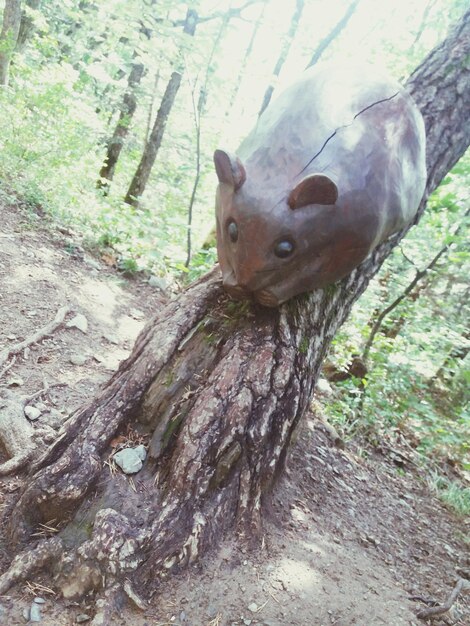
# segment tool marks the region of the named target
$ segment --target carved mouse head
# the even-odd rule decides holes
[[[240,147],[237,156],[218,149],[213,156],[219,182],[216,203],[218,257],[226,290],[236,298],[253,298],[265,306],[276,306],[300,293],[323,287],[345,276],[361,263],[375,246],[409,222],[415,213],[423,193],[426,176],[424,127],[420,113],[408,94],[394,80],[362,71],[355,74],[341,67],[335,74],[329,67],[325,70],[312,70],[282,94],[266,111]]]
[[[343,258],[337,249],[338,226],[332,227],[336,221],[338,190],[336,183],[327,175],[316,173],[307,175],[292,188],[272,210],[262,209],[247,181],[247,173],[240,158],[218,149],[213,156],[219,184],[217,195],[217,236],[219,261],[222,270],[224,287],[235,298],[253,297],[264,306],[276,306],[298,293],[322,286],[343,275],[349,268],[352,258]],[[347,238],[356,245],[358,263],[366,255],[361,234],[352,229],[349,234],[343,233],[342,245]],[[316,234],[313,241],[312,230]],[[346,221],[342,230],[347,227]]]

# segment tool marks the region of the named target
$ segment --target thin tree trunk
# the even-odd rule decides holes
[[[153,591],[162,575],[191,563],[235,524],[246,539],[260,530],[262,506],[276,477],[282,470],[293,434],[308,405],[325,354],[335,334],[356,301],[407,229],[381,244],[356,270],[331,288],[301,296],[274,310],[245,303],[229,302],[222,289],[218,267],[173,300],[141,333],[131,354],[101,392],[67,421],[62,434],[44,457],[31,468],[31,475],[21,491],[12,495],[5,512],[4,526],[12,549],[26,546],[0,578],[0,594],[38,569],[53,565],[54,582],[67,598],[77,598],[92,590],[120,586],[140,604],[139,595]],[[429,55],[410,79],[409,86],[422,108],[428,132],[428,185],[418,214],[423,212],[426,198],[470,144],[470,128],[466,123],[470,101],[470,10],[444,43]],[[110,440],[136,423],[149,434],[148,460],[132,486],[123,475],[109,471]],[[32,537],[39,525],[55,519],[62,532],[37,544]]]
[[[308,63],[307,67],[312,67],[318,62],[325,51],[338,36],[348,23],[355,11],[360,0],[353,0],[342,17],[333,28],[327,36],[323,39],[321,41],[314,52],[309,63]]]
[[[193,110],[196,133],[196,169],[194,182],[188,208],[187,233],[187,255],[185,263],[185,267],[189,267],[192,251],[192,228],[193,210],[200,179],[201,165],[201,123],[207,99],[209,78],[213,70],[213,60],[223,35],[227,28],[231,18],[230,9],[223,18],[217,36],[214,41],[206,67],[205,77],[200,89],[198,101],[196,106],[194,95],[194,89],[192,94],[193,104]]]
[[[138,206],[139,199],[145,190],[152,169],[163,138],[166,125],[177,94],[181,84],[182,76],[182,68],[178,71],[173,71],[166,89],[158,112],[148,141],[145,146],[142,157],[125,197],[125,202],[134,206]],[[197,14],[193,9],[188,9],[184,26],[183,31],[190,36],[194,36],[198,20]]]
[[[265,0],[262,7],[259,17],[255,23],[253,29],[240,69],[231,94],[225,116],[228,117],[234,107],[246,69],[251,57],[255,40],[259,29],[262,23],[268,0]]]
[[[99,174],[100,178],[97,182],[97,188],[108,188],[114,176],[116,166],[124,143],[129,131],[133,116],[137,107],[136,88],[139,85],[144,74],[144,65],[141,63],[133,63],[128,80],[128,89],[124,95],[120,110],[119,118],[111,139],[108,144],[107,153],[104,163]]]
[[[32,36],[34,32],[34,18],[28,10],[28,8],[37,11],[39,8],[41,0],[26,0],[25,6],[27,7],[22,10],[19,32],[17,40],[16,49],[17,52],[21,52],[24,48],[27,42]]]
[[[372,328],[363,350],[361,358],[366,365],[372,345],[377,334],[380,330],[385,319],[403,300],[410,296],[422,279],[429,275],[430,270],[434,268],[440,259],[448,252],[453,241],[448,241],[422,270],[417,270],[415,276],[400,295],[387,306],[378,316]],[[459,225],[452,235],[452,239],[456,237],[461,229],[461,225]],[[463,220],[469,215],[470,209],[465,212]]]
[[[463,361],[467,356],[470,351],[470,330],[466,330],[460,338],[466,343],[464,345],[458,346],[454,346],[447,356],[445,358],[441,364],[432,378],[432,382],[435,383],[437,380],[445,378],[445,373],[450,364],[454,361]]]
[[[286,60],[293,40],[297,31],[303,10],[304,6],[304,0],[296,0],[296,8],[292,17],[289,29],[283,41],[280,54],[273,71],[273,77],[278,78]],[[258,116],[259,118],[269,104],[275,88],[273,84],[270,84],[266,90]]]
[[[416,33],[415,38],[411,45],[411,51],[419,41],[422,35],[427,24],[427,20],[432,9],[436,3],[437,0],[428,0],[428,1],[424,10],[420,26]]]
[[[3,15],[3,21],[2,30],[0,34],[0,85],[7,86],[9,79],[9,71],[13,53],[17,43],[21,20],[21,0],[5,0],[5,5]]]
[[[145,145],[148,143],[152,125],[153,111],[154,106],[156,98],[158,92],[158,88],[160,79],[160,70],[158,70],[155,76],[150,104],[148,109],[146,126],[144,144]]]

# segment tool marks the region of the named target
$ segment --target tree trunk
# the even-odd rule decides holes
[[[229,116],[233,109],[239,92],[243,77],[245,76],[245,72],[252,55],[254,43],[259,29],[263,21],[265,11],[267,7],[267,0],[264,0],[259,16],[254,25],[252,33],[242,62],[239,68],[238,75],[234,83],[234,86],[230,97],[228,101],[228,105],[225,114],[226,119]]]
[[[30,39],[34,32],[34,17],[28,9],[31,9],[37,11],[39,8],[41,0],[26,0],[25,7],[22,12],[16,47],[16,52],[21,52],[24,48],[28,40]]]
[[[125,202],[133,206],[137,206],[140,197],[144,192],[159,149],[161,145],[167,121],[174,103],[177,94],[181,84],[182,76],[182,70],[172,72],[170,80],[167,86],[148,141],[145,146],[141,160],[125,197]],[[198,19],[197,14],[193,9],[188,9],[184,25],[183,32],[194,37]]]
[[[326,37],[320,42],[312,56],[307,68],[315,65],[320,59],[324,52],[338,36],[346,26],[355,11],[360,0],[353,0],[341,19],[337,23]]]
[[[13,53],[15,49],[20,28],[21,18],[21,0],[6,0],[3,15],[3,21],[2,30],[0,34],[0,85],[7,86],[9,78],[9,70]]]
[[[141,63],[133,63],[128,80],[128,88],[123,98],[118,121],[111,139],[108,145],[106,158],[99,174],[100,178],[97,182],[97,188],[105,188],[109,187],[109,183],[113,178],[116,166],[125,140],[128,134],[129,130],[137,105],[137,100],[135,90],[139,84],[144,74],[144,65]]]
[[[280,74],[288,55],[292,42],[294,38],[300,21],[304,6],[304,0],[296,0],[296,8],[292,17],[288,33],[286,35],[283,41],[281,51],[273,72],[273,77],[277,78]],[[274,84],[270,84],[266,90],[258,116],[259,118],[269,104],[275,88]]]
[[[311,398],[323,358],[339,326],[344,322],[351,308],[406,231],[402,231],[383,243],[353,273],[335,285],[295,299],[276,309],[268,309],[247,303],[231,302],[223,292],[217,267],[175,299],[142,331],[131,354],[98,396],[69,419],[60,438],[31,469],[31,474],[21,492],[11,496],[4,523],[13,549],[25,548],[13,561],[9,570],[0,577],[0,594],[41,567],[53,565],[54,583],[68,599],[103,586],[114,589],[120,583],[127,594],[140,604],[138,593],[151,592],[170,571],[191,563],[220,537],[225,530],[236,526],[244,539],[254,536],[260,528],[262,507],[276,476],[282,471],[292,436]],[[427,152],[429,173],[427,194],[431,193],[470,143],[470,128],[466,123],[470,101],[470,10],[444,43],[434,50],[412,76],[408,85],[422,108],[429,137]],[[132,484],[122,474],[110,471],[107,462],[112,452],[111,441],[130,427],[149,436],[148,460]],[[38,525],[54,519],[60,530],[58,535],[34,544]]]

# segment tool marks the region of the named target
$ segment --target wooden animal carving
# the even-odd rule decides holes
[[[219,181],[216,203],[218,257],[226,290],[237,298],[252,298],[265,306],[276,306],[299,293],[323,287],[349,274],[377,245],[412,221],[424,192],[426,178],[424,125],[421,114],[408,93],[398,83],[370,68],[333,67],[328,65],[306,71],[300,80],[284,91],[262,115],[257,125],[243,142],[236,156],[218,149],[213,156]]]

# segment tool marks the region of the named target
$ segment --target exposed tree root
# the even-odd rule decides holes
[[[434,620],[450,610],[457,600],[460,594],[470,590],[470,581],[460,578],[456,584],[453,590],[444,604],[424,609],[417,614],[417,618],[424,620]]]
[[[3,396],[0,400],[0,442],[5,451],[10,458],[0,465],[0,476],[4,476],[21,470],[41,454],[44,450],[44,444],[40,438],[50,439],[51,436],[55,438],[56,434],[52,429],[34,428],[26,418],[24,412],[25,406],[35,398],[44,394],[50,389],[46,382],[44,388],[31,395],[18,397],[12,392],[7,390],[3,391]]]
[[[63,549],[62,543],[59,538],[56,537],[45,540],[41,540],[36,546],[18,554],[13,560],[8,570],[0,576],[0,594],[4,594],[13,584],[24,581],[31,575],[43,569],[48,566],[61,556]]]
[[[50,335],[61,326],[70,308],[66,306],[59,309],[55,317],[51,322],[39,329],[34,333],[22,341],[12,345],[0,352],[0,367],[2,367],[9,358],[19,353],[27,347]],[[9,365],[0,372],[0,377],[9,369]]]

